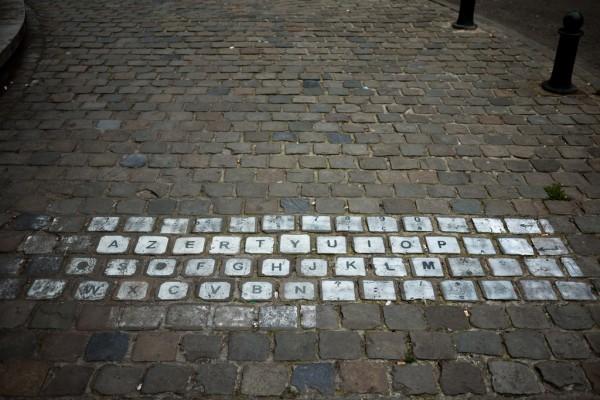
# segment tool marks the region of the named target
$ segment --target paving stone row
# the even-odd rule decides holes
[[[206,330],[206,323],[190,324],[190,316],[200,314],[198,305],[173,305],[168,310],[150,307],[120,314],[129,320],[130,325],[110,326],[111,307],[87,304],[77,315],[75,304],[34,304],[25,302],[3,302],[2,309],[0,344],[3,373],[0,379],[0,393],[4,395],[81,395],[85,392],[100,395],[175,393],[188,395],[237,393],[250,396],[274,396],[307,393],[322,395],[365,393],[420,395],[442,393],[448,395],[499,393],[503,394],[568,393],[599,392],[600,306],[560,305],[535,306],[531,305],[483,305],[467,307],[414,305],[384,306],[357,304],[318,307],[313,318],[318,331],[255,330],[251,324],[244,330]],[[166,318],[168,330],[153,330],[159,326],[139,324],[141,320],[157,319]],[[24,323],[34,329],[20,330]],[[229,314],[231,322],[240,316]]]

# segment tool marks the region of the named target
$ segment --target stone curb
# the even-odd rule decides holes
[[[0,0],[0,9],[2,16],[0,19],[0,68],[4,67],[20,46],[24,36],[25,30],[26,12],[23,0]]]

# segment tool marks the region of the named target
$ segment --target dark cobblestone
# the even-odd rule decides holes
[[[504,333],[504,340],[509,354],[514,358],[546,359],[550,358],[550,354],[545,344],[544,335],[536,331],[524,330],[518,330],[516,331]]]
[[[531,394],[538,393],[542,390],[537,380],[535,373],[527,366],[518,362],[496,361],[490,361],[489,367],[492,377],[492,386],[497,393],[508,394]]]
[[[361,337],[357,332],[337,331],[326,331],[319,333],[319,347],[320,357],[323,359],[356,359],[361,357],[363,353],[363,346]]]
[[[277,332],[275,335],[275,347],[273,355],[274,360],[308,361],[314,360],[316,359],[317,337],[315,333],[311,332],[298,333],[284,332]]]
[[[200,392],[207,394],[226,395],[230,395],[234,393],[237,379],[237,368],[235,365],[226,363],[217,363],[213,364],[200,364],[198,368],[197,382],[200,387]]]
[[[455,361],[445,362],[441,364],[441,369],[440,384],[443,392],[448,395],[456,395],[469,393],[480,394],[486,393],[486,389],[481,369],[473,364],[467,362]]]
[[[393,389],[407,395],[437,394],[439,390],[436,383],[437,381],[437,372],[431,364],[422,364],[420,365],[408,365],[394,366],[392,376],[392,383]]]
[[[229,360],[252,361],[262,361],[266,360],[270,352],[270,340],[267,334],[246,332],[237,332],[231,334],[229,338]]]

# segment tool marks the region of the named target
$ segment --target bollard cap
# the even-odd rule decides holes
[[[570,33],[578,33],[583,25],[584,21],[583,15],[579,11],[575,10],[570,12],[564,17],[563,22],[563,28],[565,32]]]

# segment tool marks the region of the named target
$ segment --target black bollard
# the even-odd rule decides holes
[[[475,0],[461,0],[460,5],[459,14],[458,18],[456,22],[452,24],[453,28],[457,29],[468,30],[473,30],[477,28],[477,26],[474,22],[474,18]]]
[[[584,20],[583,15],[578,11],[571,11],[563,18],[563,27],[558,30],[560,36],[557,48],[552,74],[550,79],[542,83],[542,88],[548,91],[559,94],[567,94],[575,92],[577,89],[572,83],[572,77],[579,41],[584,32],[581,30]]]

